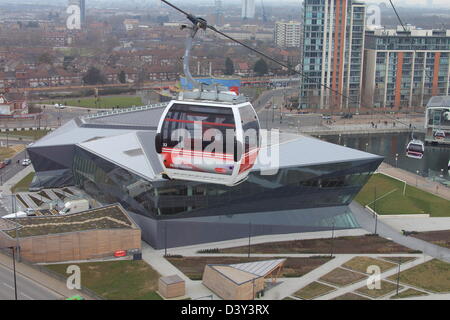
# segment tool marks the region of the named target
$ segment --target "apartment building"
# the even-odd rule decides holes
[[[276,22],[274,32],[274,38],[276,46],[282,48],[286,48],[301,47],[301,22],[289,21],[291,22]]]
[[[449,62],[450,50],[450,30],[426,30],[418,29],[412,26],[407,26],[405,31],[400,25],[397,29],[389,30],[384,29],[370,30],[366,31],[365,61],[363,83],[363,104],[370,107],[410,107],[425,106],[431,97],[450,94],[449,82],[450,78],[450,66]]]
[[[353,0],[304,0],[303,21],[303,63],[302,71],[304,75],[300,92],[300,109],[313,108],[340,110],[347,108],[360,108],[363,62],[366,7],[364,3]]]

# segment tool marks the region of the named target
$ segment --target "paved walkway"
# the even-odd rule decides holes
[[[29,279],[33,282],[37,283],[58,295],[62,299],[76,295],[79,295],[83,297],[88,300],[95,300],[84,293],[82,293],[76,290],[69,290],[66,285],[66,283],[59,280],[55,278],[25,264],[21,263],[16,263],[16,272],[22,276]],[[0,252],[0,265],[10,269],[12,262],[10,257]]]
[[[221,299],[215,295],[200,282],[202,281],[194,281],[190,279],[183,273],[164,258],[162,254],[143,241],[142,242],[142,259],[146,262],[155,270],[162,276],[178,275],[185,281],[186,289],[186,295],[192,298],[193,300],[212,295],[214,299]]]
[[[336,256],[335,258],[328,262],[315,269],[303,276],[299,278],[280,278],[279,281],[281,283],[267,291],[264,296],[262,300],[279,300],[285,297],[293,294],[300,289],[304,287],[310,283],[315,281],[324,275],[330,272],[346,262],[352,258],[348,256]]]
[[[438,246],[413,237],[404,236],[388,224],[389,219],[378,219],[377,232],[382,237],[390,239],[395,242],[414,250],[419,250],[427,255],[450,263],[450,249]],[[353,202],[349,205],[360,226],[367,230],[374,231],[375,219],[372,213],[371,213],[356,202]]]
[[[438,218],[427,217],[429,218],[421,217],[414,217],[410,216],[406,217],[399,217],[379,216],[379,219],[381,219],[387,224],[396,230],[400,232],[403,230],[422,232],[433,231],[450,230],[450,217]]]
[[[412,186],[415,186],[420,189],[431,193],[439,196],[448,200],[450,200],[450,188],[446,187],[438,182],[430,181],[429,179],[399,168],[396,168],[386,163],[382,163],[378,169],[378,172],[392,176],[398,179],[406,181],[406,183]]]

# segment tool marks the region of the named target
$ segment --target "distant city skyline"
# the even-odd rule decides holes
[[[429,7],[432,2],[433,7],[446,8],[450,9],[450,1],[446,0],[395,0],[393,4],[403,7]],[[264,0],[264,4],[268,6],[278,5],[279,6],[283,3],[291,5],[295,4],[299,4],[302,0]],[[63,4],[68,2],[68,0],[25,0],[21,3],[40,4]],[[115,4],[124,3],[124,0],[90,0],[91,5],[107,3],[110,4]],[[158,0],[129,0],[127,4],[134,5],[147,4],[152,2],[154,3],[161,2]],[[191,3],[200,4],[209,4],[214,5],[214,0],[192,0]],[[389,0],[359,0],[368,3],[383,3],[389,4]],[[223,3],[227,5],[233,4],[240,5],[242,0],[229,0]],[[186,6],[186,0],[171,0],[176,4]],[[10,3],[12,4],[18,2],[15,0],[0,0],[0,4]],[[261,6],[260,1],[256,1],[256,6]]]

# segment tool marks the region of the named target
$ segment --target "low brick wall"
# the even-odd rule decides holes
[[[20,253],[22,257],[31,262],[36,263],[45,263],[95,259],[114,255],[115,251],[122,250],[141,249],[141,233],[140,229],[113,229],[109,230],[95,230],[58,234],[20,238],[18,242],[20,247]],[[4,244],[2,243],[16,245],[17,241],[4,234],[0,235],[0,247]]]

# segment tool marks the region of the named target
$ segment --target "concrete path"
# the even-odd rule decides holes
[[[440,183],[430,180],[426,178],[402,169],[391,166],[385,163],[382,163],[377,171],[381,173],[387,174],[401,180],[406,181],[407,184],[414,186],[422,190],[439,196],[445,199],[450,200],[450,188],[446,187]]]
[[[53,299],[62,299],[76,295],[82,296],[88,300],[93,300],[93,298],[76,290],[69,290],[66,285],[66,283],[39,271],[36,269],[22,263],[16,263],[16,273],[20,276],[18,284],[19,292],[24,292],[27,296],[23,295],[19,296],[19,299],[33,299],[38,300]],[[0,274],[4,273],[4,276],[12,275],[12,258],[0,252]],[[10,286],[9,281],[4,281]]]
[[[404,236],[398,231],[388,224],[388,219],[378,219],[377,232],[380,236],[390,239],[395,242],[414,250],[419,250],[427,255],[450,263],[450,249],[438,246],[413,237]],[[374,232],[375,220],[374,216],[371,213],[356,202],[351,202],[350,208],[360,226],[369,231]]]
[[[245,238],[231,240],[197,245],[195,245],[168,249],[169,254],[177,254],[185,256],[191,256],[196,255],[199,250],[220,248],[218,249],[242,246],[247,246],[250,239]],[[278,235],[271,235],[252,237],[251,242],[252,245],[261,243],[276,242],[311,239],[330,238],[332,237],[332,231],[321,231],[319,232],[314,232],[294,233]],[[358,236],[370,233],[363,229],[348,229],[346,230],[336,230],[334,233],[335,237],[354,236]],[[159,250],[160,255],[164,255],[164,250]]]
[[[221,299],[215,295],[200,282],[202,281],[194,281],[190,279],[183,273],[173,265],[164,258],[163,254],[154,249],[142,240],[142,259],[146,262],[155,270],[162,276],[178,275],[185,281],[186,289],[186,295],[192,298],[193,300],[213,295],[213,299]]]
[[[283,298],[293,294],[300,289],[304,287],[310,283],[315,281],[324,275],[330,272],[346,262],[351,259],[351,257],[345,256],[336,256],[335,258],[328,262],[315,269],[303,276],[299,278],[283,278],[279,279],[280,284],[272,288],[266,292],[262,300],[279,300]]]
[[[388,216],[379,216],[379,220],[380,219],[384,220],[382,221],[387,224],[397,231],[401,232],[401,230],[415,231],[422,232],[431,231],[450,230],[450,217],[446,218],[432,218],[410,217],[400,217],[392,218]]]

